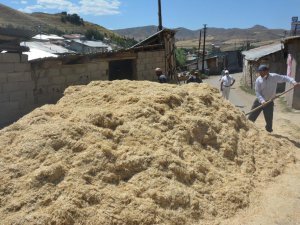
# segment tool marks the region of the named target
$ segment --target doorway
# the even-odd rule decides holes
[[[130,59],[126,59],[128,60],[120,60],[110,61],[109,64],[109,79],[110,81],[115,80],[122,80],[124,79],[133,80],[135,79],[134,72],[134,64],[135,66],[134,60]]]

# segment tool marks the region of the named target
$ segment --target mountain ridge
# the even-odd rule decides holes
[[[246,29],[240,28],[223,28],[207,27],[207,41],[211,44],[215,44],[220,46],[224,46],[230,42],[238,43],[238,44],[249,41],[250,42],[267,42],[273,40],[277,40],[283,37],[287,31],[283,29],[270,29],[261,25],[253,25],[255,26]],[[151,25],[149,26],[135,27],[131,28],[112,30],[113,32],[117,33],[122,36],[133,38],[136,40],[142,40],[150,36],[157,31],[157,26]],[[178,42],[180,47],[181,42],[185,42],[189,41],[194,43],[186,47],[197,47],[198,43],[200,29],[196,30],[191,30],[183,27],[179,27],[173,29],[177,31],[175,36],[177,44]],[[203,32],[202,37],[203,39]]]

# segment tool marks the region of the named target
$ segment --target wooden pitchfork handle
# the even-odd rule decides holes
[[[277,95],[266,102],[264,103],[266,104],[263,104],[253,109],[249,112],[244,115],[248,115],[258,110],[259,109],[263,108],[264,107],[268,104],[281,96],[294,89],[295,87],[295,86]],[[299,82],[298,85],[300,84]]]

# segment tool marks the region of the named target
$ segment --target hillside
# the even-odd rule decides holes
[[[123,29],[114,30],[112,31],[122,36],[125,36],[130,38],[134,38],[134,39],[139,41],[144,39],[147,37],[148,37],[157,32],[158,29],[157,26],[152,25],[150,26],[139,27]]]
[[[58,34],[73,33],[80,33],[84,34],[87,30],[92,29],[96,30],[109,37],[115,36],[118,37],[120,36],[113,32],[101,26],[91,23],[84,21],[84,25],[76,25],[69,22],[65,22],[65,23],[61,21],[61,13],[54,14],[38,13],[27,14],[11,8],[4,5],[0,3],[0,27],[7,27],[24,28],[38,32],[54,33]]]
[[[247,41],[253,43],[257,43],[261,42],[266,43],[272,42],[272,40],[277,40],[283,37],[285,30],[283,29],[269,29],[260,25],[256,25],[251,28],[246,29],[232,28],[228,29],[208,27],[207,32],[207,45],[215,44],[220,46],[224,48],[228,47],[232,47],[241,45]],[[177,46],[190,48],[198,46],[199,30],[191,30],[181,27],[174,29],[177,30],[176,36],[177,42]],[[121,35],[133,38],[137,40],[143,39],[151,35],[157,31],[157,26],[146,26],[144,27],[138,27],[125,29],[113,30],[115,32]]]
[[[2,4],[0,4],[0,26],[3,27],[9,27],[24,28],[32,30],[37,30],[38,26],[40,25],[46,27],[50,27],[48,24],[43,21],[40,20],[29,15],[13,9]]]
[[[84,20],[84,25],[75,25],[69,22],[65,22],[65,23],[61,21],[61,13],[54,14],[40,13],[32,13],[31,16],[32,17],[46,23],[51,24],[52,28],[56,29],[61,32],[66,33],[85,33],[87,30],[92,29],[97,30],[102,33],[108,36],[116,35],[113,32],[101,26],[85,21]]]

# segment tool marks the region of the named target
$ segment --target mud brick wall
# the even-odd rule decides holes
[[[138,53],[137,62],[137,74],[138,80],[144,80],[157,81],[157,78],[155,74],[155,68],[159,67],[163,70],[163,74],[166,70],[165,65],[165,54],[164,50],[160,50],[162,51],[152,51],[140,52]]]
[[[1,53],[0,56],[0,127],[8,124],[18,119],[22,115],[26,114],[32,109],[33,101],[33,84],[31,76],[31,66],[28,62],[27,55],[23,55],[11,53]]]

